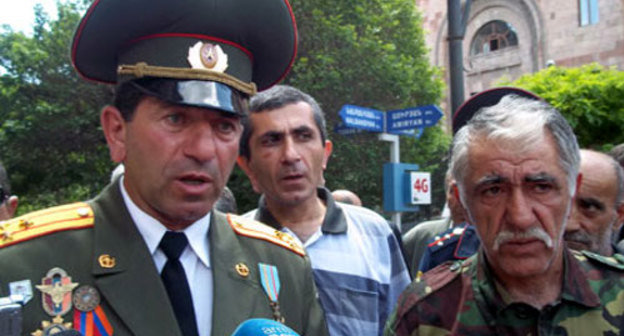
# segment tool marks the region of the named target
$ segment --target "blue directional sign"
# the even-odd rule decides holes
[[[421,128],[417,128],[405,130],[401,130],[389,132],[388,133],[412,137],[418,139],[421,137],[424,131],[424,127],[419,127]]]
[[[377,132],[384,132],[384,112],[378,110],[352,105],[344,105],[341,109],[339,113],[340,116],[347,127],[367,130]]]
[[[364,132],[364,130],[353,128],[348,127],[343,123],[339,123],[334,126],[334,132],[343,136],[348,136]]]
[[[442,111],[435,105],[425,105],[427,106],[414,107],[406,109],[389,111],[386,113],[387,123],[387,132],[394,132],[411,129],[429,127],[435,125],[443,115]]]

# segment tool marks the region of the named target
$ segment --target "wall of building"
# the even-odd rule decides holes
[[[624,70],[624,0],[598,0],[599,10],[599,21],[595,24],[580,27],[578,0],[472,0],[469,17],[463,44],[465,97],[493,86],[502,79],[515,79],[523,74],[539,71],[552,61],[558,66],[572,67],[594,62]],[[422,13],[427,45],[430,50],[431,63],[444,69],[448,68],[447,15],[447,0],[415,0],[416,5]],[[470,45],[479,28],[493,20],[501,20],[513,25],[518,38],[518,45],[494,51],[486,54],[470,55]],[[442,103],[444,111],[450,104]]]

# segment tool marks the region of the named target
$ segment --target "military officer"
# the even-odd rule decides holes
[[[114,162],[123,163],[126,170],[93,200],[46,209],[0,224],[0,292],[23,304],[23,334],[46,335],[73,328],[85,335],[229,335],[243,321],[253,317],[277,319],[302,335],[327,335],[326,325],[317,298],[310,263],[301,246],[282,233],[253,221],[211,210],[234,165],[249,97],[279,81],[289,71],[295,56],[297,35],[294,18],[287,0],[102,0],[94,2],[81,20],[74,37],[71,54],[76,71],[88,80],[117,84],[114,104],[104,107],[99,118]]]
[[[457,197],[466,211],[467,220],[476,227],[481,243],[479,253],[465,260],[445,264],[430,271],[414,281],[402,295],[395,311],[386,326],[385,335],[621,335],[624,331],[624,302],[620,299],[624,293],[624,267],[621,254],[610,258],[587,252],[575,252],[566,247],[563,235],[574,197],[581,179],[579,172],[579,149],[572,128],[556,110],[533,95],[514,88],[494,88],[469,99],[457,112],[474,115],[462,129],[458,124],[452,147],[451,167],[458,189]]]

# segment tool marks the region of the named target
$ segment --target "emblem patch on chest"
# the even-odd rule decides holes
[[[78,283],[74,283],[63,269],[56,267],[47,272],[46,276],[42,280],[41,285],[36,285],[36,288],[42,292],[42,305],[45,312],[51,316],[57,316],[66,314],[72,307],[72,290],[79,285]]]

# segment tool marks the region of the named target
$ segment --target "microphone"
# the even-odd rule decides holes
[[[301,336],[290,328],[276,321],[268,319],[258,318],[250,319],[243,322],[238,326],[231,336]]]
[[[7,336],[20,336],[22,332],[22,307],[23,297],[20,295],[14,295],[0,298],[0,335]]]

